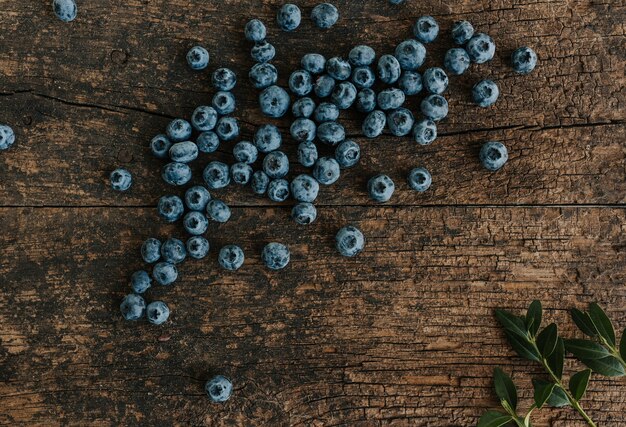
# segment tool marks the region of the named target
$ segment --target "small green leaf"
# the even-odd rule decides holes
[[[515,386],[512,380],[504,371],[499,368],[494,368],[494,385],[497,396],[502,400],[506,401],[514,411],[516,411],[517,405],[517,391]]]
[[[540,328],[542,317],[542,309],[541,302],[535,299],[530,305],[526,315],[526,327],[533,337],[535,336]]]
[[[563,339],[559,337],[554,350],[550,356],[546,358],[547,363],[551,370],[556,375],[559,380],[562,378],[565,352],[564,347],[564,343]]]
[[[514,333],[522,337],[527,337],[527,333],[525,324],[523,319],[505,310],[496,309],[496,316],[499,321],[506,330]]]
[[[516,334],[508,330],[505,330],[505,334],[508,339],[510,344],[520,357],[539,362],[541,361],[541,357],[532,343],[530,343],[527,339]]]
[[[579,310],[574,308],[569,311],[574,322],[581,331],[587,335],[593,337],[597,336],[598,334],[597,330],[590,317],[588,313]]]
[[[615,333],[612,324],[610,320],[606,314],[599,305],[595,303],[591,303],[589,307],[589,314],[600,336],[604,338],[611,346],[615,347]]]
[[[553,383],[537,384],[533,381],[533,386],[535,387],[534,394],[534,400],[537,408],[541,408],[545,404],[552,394],[555,384]]]
[[[617,377],[626,375],[626,372],[623,365],[620,364],[619,360],[612,356],[610,356],[600,359],[581,359],[581,362],[591,369],[596,373],[606,376],[613,377]]]
[[[556,386],[547,402],[548,406],[560,408],[562,407],[569,406],[570,402],[564,390],[560,387]]]
[[[557,343],[558,337],[558,331],[556,323],[552,323],[542,330],[537,337],[536,342],[538,348],[541,354],[546,358],[552,354],[555,349]]]
[[[478,423],[477,427],[499,427],[503,426],[513,420],[512,416],[496,411],[487,411],[480,419]]]
[[[607,349],[598,343],[592,341],[581,339],[569,339],[565,341],[565,349],[571,353],[576,357],[580,359],[600,359],[610,355]]]
[[[620,345],[619,349],[621,357],[626,360],[626,329],[624,329],[620,341]]]
[[[571,376],[569,383],[569,388],[571,393],[575,400],[579,401],[584,395],[586,391],[589,381],[591,374],[591,369],[586,369]]]

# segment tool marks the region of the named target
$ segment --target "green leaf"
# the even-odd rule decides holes
[[[480,419],[478,423],[477,427],[499,427],[503,426],[513,420],[513,419],[510,415],[506,414],[496,411],[487,411]]]
[[[580,359],[600,359],[610,355],[607,349],[598,343],[592,341],[581,339],[569,339],[565,341],[565,349],[571,353],[576,357]]]
[[[610,356],[600,359],[581,359],[581,362],[591,369],[595,372],[599,374],[611,377],[617,377],[626,375],[626,372],[623,365],[620,364],[619,360],[612,356]]]
[[[604,338],[611,346],[615,347],[615,333],[611,321],[599,305],[595,303],[591,303],[589,307],[589,314],[600,336]]]
[[[622,359],[626,359],[626,329],[624,329],[620,340],[620,344],[619,351],[622,358]]]
[[[547,363],[551,370],[556,375],[559,380],[562,378],[565,352],[564,347],[564,343],[563,339],[559,337],[554,350],[550,356],[546,358]]]
[[[516,411],[517,405],[517,391],[515,386],[511,378],[504,371],[499,368],[494,368],[494,385],[497,396],[502,400],[506,401],[514,411]]]
[[[540,328],[542,317],[542,309],[541,302],[535,299],[530,305],[526,315],[525,321],[527,330],[531,333],[532,336],[535,336]]]
[[[555,349],[557,343],[558,337],[558,331],[556,323],[552,323],[542,330],[537,337],[536,342],[538,348],[541,354],[546,358],[552,354]]]
[[[496,309],[496,316],[499,321],[506,330],[516,334],[522,337],[527,337],[527,332],[525,324],[523,319],[505,310]]]
[[[586,369],[571,376],[569,383],[569,388],[571,393],[575,400],[579,401],[584,395],[588,385],[591,374],[591,369]]]
[[[553,390],[552,394],[546,403],[550,406],[559,408],[569,406],[570,402],[564,390],[560,387],[556,386]]]
[[[534,400],[537,408],[541,408],[548,400],[552,394],[554,388],[556,384],[547,382],[543,384],[538,384],[533,381],[534,391]]]
[[[569,311],[574,322],[581,331],[587,335],[593,337],[599,335],[595,326],[588,313],[579,310],[574,308]]]
[[[541,357],[532,343],[530,343],[527,339],[516,334],[508,330],[505,330],[505,334],[508,339],[510,344],[520,357],[539,362],[541,361]]]

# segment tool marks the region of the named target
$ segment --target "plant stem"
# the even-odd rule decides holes
[[[601,344],[605,346],[610,352],[620,363],[625,369],[626,367],[626,361],[622,358],[617,346],[613,346],[609,343],[602,337],[600,336],[599,338],[601,342]]]

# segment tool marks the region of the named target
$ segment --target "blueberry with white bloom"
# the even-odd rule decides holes
[[[120,305],[120,310],[125,320],[129,321],[133,321],[141,319],[144,315],[146,306],[145,301],[141,296],[134,294],[130,294],[125,296]]]
[[[168,137],[171,142],[180,142],[184,141],[189,140],[192,134],[192,127],[190,123],[183,119],[176,119],[167,124],[166,132]]]
[[[246,24],[244,32],[245,36],[248,41],[254,42],[258,42],[262,41],[266,38],[267,32],[266,28],[262,21],[256,19],[252,19]]]
[[[339,13],[336,7],[329,3],[323,3],[314,7],[311,14],[311,18],[315,25],[319,28],[323,29],[327,29],[333,26],[338,21],[339,17]]]
[[[189,166],[184,163],[173,162],[165,165],[162,170],[161,177],[167,184],[175,186],[181,186],[187,184],[191,180],[192,176],[192,172]]]
[[[219,119],[216,128],[215,132],[219,138],[223,141],[229,141],[234,139],[239,136],[239,125],[237,119],[233,117],[227,116],[229,117],[223,117]]]
[[[345,139],[345,129],[340,123],[336,122],[324,122],[318,126],[317,135],[318,140],[325,144],[332,146],[335,146],[341,142]]]
[[[251,186],[254,193],[258,195],[262,195],[266,193],[269,185],[270,179],[265,172],[258,170],[260,171],[255,171],[252,177],[251,182]]]
[[[197,146],[194,142],[190,141],[186,141],[173,144],[169,151],[170,159],[174,162],[184,163],[188,163],[196,159],[199,151]]]
[[[414,139],[418,144],[423,145],[428,145],[432,143],[436,139],[437,135],[437,127],[434,121],[427,119],[423,119],[416,122],[413,128],[413,135]]]
[[[372,87],[376,81],[376,77],[372,69],[368,66],[363,66],[354,68],[351,80],[357,88],[361,89],[368,88]]]
[[[406,98],[404,92],[396,88],[390,88],[380,91],[377,98],[378,105],[381,110],[386,111],[395,109],[400,108],[403,104]]]
[[[329,59],[326,63],[326,70],[329,75],[336,80],[342,81],[346,80],[351,77],[352,69],[350,63],[346,60],[340,57],[334,57]]]
[[[340,166],[338,162],[333,158],[329,157],[321,157],[316,161],[312,172],[313,176],[320,184],[325,185],[330,185],[334,183],[339,179],[340,175]]]
[[[439,31],[439,26],[435,19],[431,16],[421,16],[416,22],[413,28],[414,35],[420,42],[424,43],[428,43],[432,42],[437,38]]]
[[[356,67],[367,66],[372,65],[374,61],[376,56],[374,49],[368,46],[364,45],[360,45],[355,47],[350,51],[349,56],[349,61],[352,65]]]
[[[186,55],[186,59],[188,64],[192,70],[203,70],[208,66],[209,62],[209,53],[204,47],[200,46],[195,46],[190,49]]]
[[[318,74],[322,73],[325,69],[326,65],[326,60],[324,56],[320,54],[313,53],[309,53],[304,55],[301,60],[301,67],[305,70],[312,74]]]
[[[231,381],[224,377],[219,375],[208,381],[205,385],[205,390],[207,394],[212,401],[216,403],[221,403],[226,401],[230,398],[232,391],[232,385]],[[243,251],[242,256],[243,258]]]
[[[277,86],[271,86],[263,90],[259,96],[259,103],[262,113],[269,117],[276,118],[283,117],[288,110],[290,105],[290,98],[288,92]]]
[[[291,216],[297,224],[304,225],[308,225],[312,223],[316,220],[317,216],[317,211],[314,205],[310,203],[303,202],[297,204],[293,207],[291,212]]]
[[[369,113],[373,111],[376,107],[377,103],[377,96],[375,92],[370,88],[366,88],[358,92],[355,104],[357,111],[364,113]]]
[[[445,56],[444,63],[445,68],[453,75],[461,75],[469,68],[470,64],[470,58],[465,49],[459,48],[455,48],[448,50]]]
[[[272,179],[276,179],[285,177],[289,171],[289,161],[287,155],[281,151],[274,151],[267,154],[263,161],[263,171]]]
[[[202,186],[198,185],[189,188],[186,192],[184,198],[185,204],[189,210],[194,211],[204,211],[208,202],[211,200],[211,196],[208,190]]]
[[[272,44],[265,40],[255,43],[251,50],[251,56],[254,61],[258,63],[266,63],[274,59],[276,53],[276,49]]]
[[[310,118],[315,110],[316,106],[315,102],[309,97],[304,97],[295,101],[292,106],[292,115],[296,118]]]
[[[336,83],[335,79],[329,75],[325,74],[320,76],[316,79],[314,90],[315,94],[320,98],[325,98],[331,95],[335,87]]]
[[[239,141],[233,148],[233,156],[238,162],[242,162],[248,164],[253,164],[257,160],[258,156],[258,151],[257,147],[248,141]]]
[[[380,110],[375,110],[367,115],[362,125],[362,131],[365,136],[369,138],[375,138],[379,136],[383,131],[386,125],[386,116],[384,112]]]
[[[276,179],[269,182],[267,193],[269,199],[275,202],[283,202],[289,198],[290,193],[289,184],[287,180],[283,179]]]
[[[226,223],[230,219],[232,214],[230,208],[222,200],[212,199],[207,205],[206,212],[209,218],[214,221],[220,223]]]
[[[447,116],[448,112],[448,104],[446,99],[440,95],[434,95],[434,94],[427,97],[422,101],[420,105],[422,114],[426,117],[434,121],[439,121],[443,119]]]
[[[316,135],[316,124],[311,120],[307,118],[300,118],[295,120],[292,124],[290,128],[290,134],[296,141],[301,142],[309,142],[314,140]]]
[[[169,238],[164,241],[161,247],[161,256],[164,261],[173,264],[178,264],[183,262],[187,255],[186,248],[184,244],[181,240],[174,238]]]
[[[429,68],[423,73],[422,78],[423,85],[426,90],[431,93],[440,95],[444,93],[447,89],[449,81],[448,77],[444,70],[438,67],[432,67],[434,68]]]
[[[312,78],[311,74],[307,71],[303,70],[296,70],[290,75],[289,82],[289,87],[292,93],[298,96],[305,96],[309,94],[313,89],[313,85]]]
[[[230,92],[222,91],[218,91],[214,96],[212,100],[212,104],[215,110],[221,115],[226,115],[230,114],[234,112],[236,108],[236,101],[234,95]]]
[[[152,139],[150,143],[151,153],[156,157],[162,159],[169,157],[169,149],[171,148],[172,144],[167,137],[167,136],[163,134],[159,134]],[[0,139],[2,138],[0,130]],[[2,148],[0,144],[0,151]]]
[[[161,243],[158,239],[154,238],[149,238],[143,242],[141,249],[141,254],[143,261],[150,264],[154,263],[160,259],[160,251]]]
[[[138,270],[133,273],[131,277],[131,287],[134,293],[138,294],[142,294],[151,287],[151,279],[149,274],[144,270]]]
[[[291,4],[285,4],[280,9],[277,14],[277,22],[279,27],[284,31],[289,32],[294,30],[300,25],[301,19],[301,12],[297,5]]]
[[[311,203],[317,198],[319,190],[319,183],[312,177],[308,175],[302,174],[295,177],[292,181],[290,185],[291,194],[294,199],[300,202],[307,202]]]
[[[537,55],[534,50],[528,47],[520,47],[513,52],[511,59],[512,64],[515,71],[519,74],[527,74],[531,72],[535,69],[538,60]]]
[[[223,91],[231,91],[235,87],[237,80],[236,74],[231,70],[227,68],[218,68],[212,75],[212,83],[214,87],[218,90]]]
[[[383,83],[390,84],[394,84],[400,77],[401,73],[401,69],[399,61],[392,55],[384,55],[380,57],[378,62],[377,69],[378,76]]]
[[[416,95],[421,92],[423,88],[422,77],[418,72],[414,71],[404,71],[401,76],[397,83],[399,88],[408,96]]]
[[[178,277],[178,271],[175,265],[171,263],[167,262],[160,262],[155,264],[152,271],[152,276],[156,283],[163,286],[167,286],[170,285],[176,281]]]
[[[206,257],[209,251],[210,246],[208,240],[201,236],[193,236],[187,240],[186,245],[187,250],[188,254],[191,258],[198,259],[202,259]]]
[[[212,153],[218,150],[220,144],[220,140],[218,136],[215,132],[211,131],[207,131],[201,133],[196,139],[196,144],[200,152],[207,153]]]
[[[505,145],[499,142],[492,141],[484,144],[481,148],[479,157],[483,167],[490,171],[496,171],[503,167],[508,160],[508,151]]]
[[[248,164],[243,162],[239,162],[231,165],[231,178],[234,183],[241,185],[246,185],[249,183],[253,173],[252,167]]]
[[[318,158],[318,153],[317,146],[312,142],[303,142],[298,145],[297,155],[299,163],[305,167],[309,167],[313,166],[315,162]]]
[[[248,75],[250,81],[256,89],[264,89],[273,85],[277,83],[278,77],[278,71],[275,66],[269,63],[258,63],[253,66],[250,70]]]
[[[287,246],[283,244],[275,242],[271,242],[265,246],[262,252],[262,261],[266,267],[272,270],[280,270],[285,268],[289,264],[290,258],[290,252]]]
[[[395,55],[402,69],[406,71],[414,71],[421,67],[425,61],[426,57],[426,49],[423,44],[416,40],[412,39],[408,39],[400,43],[395,50]]]
[[[395,190],[395,184],[389,176],[383,174],[379,174],[371,178],[368,182],[367,187],[369,196],[373,201],[381,203],[386,202],[390,200]]]
[[[410,110],[403,108],[399,108],[392,111],[387,114],[387,125],[392,135],[397,136],[403,136],[407,135],[412,131],[414,122],[414,117]]]
[[[120,192],[127,191],[131,187],[132,183],[132,177],[131,173],[127,170],[122,168],[118,168],[111,172],[110,177],[110,184],[112,189]]]
[[[346,226],[339,230],[336,236],[336,248],[341,255],[347,257],[354,257],[363,251],[365,244],[365,240],[364,236],[360,230],[353,226]]]
[[[482,33],[478,33],[469,40],[465,48],[472,62],[481,64],[492,60],[495,54],[496,46],[492,38],[486,34]]]
[[[472,96],[474,103],[481,107],[487,107],[491,106],[495,104],[499,96],[499,89],[496,83],[490,80],[482,80],[475,85],[472,89]]]
[[[168,222],[172,223],[176,221],[181,218],[184,212],[184,207],[183,202],[178,196],[172,195],[167,195],[161,197],[158,202],[157,209],[159,215]]]
[[[411,189],[418,192],[424,192],[428,190],[432,183],[432,179],[431,175],[427,169],[422,167],[418,167],[411,170],[411,171],[408,177],[408,183]]]
[[[355,142],[351,140],[345,140],[336,147],[335,154],[335,158],[341,168],[350,168],[354,166],[359,162],[360,158],[360,146]]]
[[[213,130],[214,129],[218,119],[218,114],[216,110],[212,107],[208,106],[198,106],[194,111],[191,118],[191,123],[194,129],[201,132]]]
[[[451,32],[453,40],[455,44],[460,45],[465,45],[471,38],[474,34],[474,29],[471,23],[465,20],[454,22]]]
[[[168,305],[161,301],[154,301],[147,305],[146,312],[146,316],[148,320],[151,324],[158,325],[165,323],[169,317],[170,311]]]
[[[267,124],[259,127],[256,132],[253,139],[254,144],[261,153],[268,153],[277,149],[280,148],[282,141],[282,137],[280,132],[278,128],[273,125]]]
[[[201,235],[205,233],[208,227],[208,220],[205,215],[201,212],[195,211],[190,211],[184,216],[183,221],[183,225],[188,234],[193,235]]]
[[[71,22],[76,18],[77,14],[77,6],[75,0],[53,0],[52,4],[54,12],[58,19],[64,22]]]
[[[230,184],[230,175],[229,166],[224,163],[217,161],[211,161],[205,168],[203,172],[203,178],[209,189],[220,189],[225,187]]]
[[[325,102],[318,105],[314,112],[315,116],[315,120],[319,123],[330,121],[334,121],[338,119],[340,112],[338,107],[334,104]]]
[[[352,83],[344,81],[339,83],[334,89],[331,95],[332,101],[341,109],[346,109],[350,108],[356,99],[357,91],[356,87]]]

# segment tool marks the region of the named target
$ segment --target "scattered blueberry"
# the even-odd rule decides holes
[[[412,169],[408,177],[408,183],[410,188],[418,192],[425,192],[430,187],[432,182],[432,178],[428,170],[422,167]]]
[[[192,134],[192,127],[190,123],[183,119],[175,119],[169,123],[166,129],[167,136],[171,142],[180,142],[184,141],[189,140]]]
[[[289,171],[289,161],[287,155],[281,151],[273,151],[266,155],[263,161],[263,171],[272,179],[276,179],[285,177]]]
[[[220,139],[220,140],[227,141],[233,140],[239,136],[239,125],[237,119],[233,117],[229,116],[227,117],[223,117],[219,119],[216,128],[215,132]]]
[[[191,258],[198,259],[202,259],[206,257],[209,251],[210,247],[209,243],[207,239],[201,236],[193,236],[187,240],[186,245],[187,250],[188,254]]]
[[[132,321],[139,320],[144,316],[146,307],[145,300],[141,296],[134,294],[130,294],[125,296],[120,305],[120,310],[125,320]]]
[[[537,55],[534,50],[528,47],[521,47],[513,52],[511,59],[514,70],[519,74],[527,74],[531,72],[535,69],[538,60]]]
[[[325,74],[320,76],[316,79],[314,90],[315,94],[320,98],[325,98],[331,95],[335,87],[336,83],[335,79],[328,75]]]
[[[198,157],[198,147],[194,142],[190,141],[186,141],[173,144],[169,151],[169,155],[171,160],[175,162],[184,163],[188,163],[194,160]]]
[[[14,144],[15,140],[15,134],[12,128],[7,125],[0,125],[0,151],[6,150]]]
[[[384,112],[379,110],[375,110],[368,114],[363,123],[362,127],[362,131],[365,136],[369,138],[375,138],[379,136],[383,131],[386,125],[386,116]]]
[[[440,95],[430,95],[423,100],[420,105],[422,114],[426,117],[434,121],[439,121],[446,117],[448,113],[448,104],[446,99]]]
[[[357,97],[355,103],[357,111],[364,113],[369,113],[373,111],[376,107],[377,99],[376,93],[371,89],[367,88],[358,92]]]
[[[159,262],[153,266],[152,276],[156,283],[163,286],[167,286],[170,285],[176,281],[178,277],[178,271],[175,265],[171,263],[167,262]]]
[[[279,27],[284,31],[290,32],[296,29],[300,25],[301,19],[301,12],[297,5],[291,4],[286,4],[282,6],[277,15],[277,22]]]
[[[410,110],[403,108],[398,108],[388,113],[387,118],[387,125],[392,135],[397,136],[403,136],[407,135],[412,131],[414,122],[414,117]]]
[[[184,244],[181,240],[174,238],[169,238],[164,241],[161,247],[161,256],[164,261],[173,264],[178,264],[184,261],[186,257],[186,248]]]
[[[277,83],[278,77],[278,72],[275,66],[269,63],[258,63],[251,68],[249,72],[249,78],[251,82],[256,89],[264,89],[273,85]]]
[[[245,259],[244,253],[241,248],[235,245],[228,245],[221,248],[218,257],[218,261],[222,268],[232,271],[238,270],[243,264]]]
[[[231,178],[234,183],[241,185],[246,185],[249,183],[253,173],[252,167],[248,164],[243,162],[239,162],[231,165]]]
[[[404,0],[389,0],[389,4],[394,5],[399,5],[404,3],[406,1]]]
[[[316,26],[322,29],[327,29],[333,26],[338,21],[339,17],[339,13],[336,7],[329,3],[323,3],[314,7],[311,14],[311,18]]]
[[[296,141],[301,142],[310,142],[314,140],[316,135],[316,124],[311,120],[307,118],[300,118],[295,120],[292,124],[290,128],[290,134]]]
[[[325,102],[318,105],[314,112],[315,116],[315,121],[321,123],[329,121],[334,121],[338,119],[340,112],[338,107],[334,104]]]
[[[194,211],[205,211],[207,203],[211,200],[211,196],[208,190],[202,186],[198,185],[189,188],[186,192],[184,200],[186,205],[189,210]]]
[[[149,274],[144,270],[138,270],[132,274],[131,279],[131,287],[136,294],[141,294],[151,287],[151,279]]]
[[[402,70],[409,71],[415,71],[422,66],[426,58],[426,49],[423,44],[416,40],[412,39],[409,39],[402,42],[396,47],[395,56],[399,63]]]
[[[244,32],[245,36],[248,41],[255,42],[261,42],[266,38],[267,32],[265,25],[261,21],[257,19],[252,19],[246,24]]]
[[[251,186],[254,193],[258,195],[262,195],[266,193],[270,180],[268,176],[264,172],[259,170],[254,173],[251,180]]]
[[[316,106],[315,102],[309,97],[304,97],[295,101],[292,106],[292,115],[297,118],[310,118],[315,110]]]
[[[203,172],[203,178],[209,189],[220,189],[225,187],[230,184],[230,180],[229,167],[224,163],[217,161],[211,161],[205,168]]]
[[[231,381],[224,377],[219,375],[208,381],[205,385],[205,390],[207,394],[212,401],[216,403],[221,403],[226,401],[230,398],[232,391],[232,385]]]
[[[288,199],[290,194],[289,185],[288,181],[284,179],[276,179],[269,182],[267,193],[269,199],[275,202],[282,202]]]
[[[330,76],[336,80],[342,81],[346,80],[350,77],[352,72],[352,68],[349,62],[342,58],[338,57],[334,57],[329,59],[326,63],[326,70],[329,76]]]
[[[316,161],[312,172],[313,176],[320,184],[325,185],[330,185],[334,183],[339,179],[340,175],[340,166],[338,162],[333,158],[327,157],[321,157]]]
[[[504,166],[508,159],[508,151],[505,145],[499,142],[486,142],[481,148],[479,157],[482,164],[488,171],[496,171]]]
[[[233,156],[238,162],[242,162],[248,164],[253,164],[257,160],[258,156],[258,151],[257,147],[248,141],[239,141],[233,148]]]
[[[305,96],[309,94],[313,89],[313,85],[312,78],[311,74],[307,71],[303,70],[296,70],[290,75],[289,80],[289,87],[292,93],[298,96]]]
[[[434,121],[427,119],[423,119],[416,122],[413,129],[413,133],[414,139],[418,144],[423,145],[428,145],[432,143],[436,139],[437,135],[437,127]]]
[[[335,154],[335,158],[341,168],[349,168],[355,166],[359,162],[360,158],[360,146],[355,142],[351,140],[345,140],[336,147]]]
[[[369,88],[373,86],[375,82],[376,78],[375,74],[372,69],[368,66],[361,66],[353,69],[351,80],[357,88],[361,89],[365,88]]]
[[[469,68],[470,64],[470,58],[465,49],[459,48],[453,48],[448,50],[445,56],[444,65],[447,70],[454,75],[461,75]]]
[[[160,325],[167,321],[170,313],[169,308],[164,302],[160,301],[154,301],[147,305],[146,312],[146,317],[150,323],[156,325]]]
[[[236,101],[234,96],[232,92],[218,91],[214,96],[212,100],[212,104],[215,110],[221,115],[226,115],[230,114],[234,112],[236,108]]]
[[[426,90],[431,93],[440,95],[444,93],[447,89],[449,81],[448,77],[443,69],[436,67],[432,67],[434,68],[429,68],[423,73],[422,78],[423,85]]]
[[[496,46],[492,38],[486,34],[482,33],[478,33],[469,40],[465,48],[472,62],[480,64],[492,60],[495,54]]]
[[[319,190],[319,183],[312,177],[308,175],[302,174],[292,180],[290,187],[292,197],[299,202],[307,202],[312,203],[317,198]]]
[[[141,249],[141,254],[143,261],[150,264],[154,263],[160,259],[160,251],[161,243],[158,239],[154,238],[149,238],[143,242]]]
[[[200,152],[206,153],[210,153],[214,152],[219,148],[220,142],[218,135],[212,131],[206,131],[208,132],[203,132],[198,136],[196,140],[196,144]]]
[[[401,76],[397,84],[400,89],[408,96],[416,95],[421,92],[423,88],[422,77],[418,72],[414,71],[404,71]]]
[[[280,270],[285,268],[288,264],[290,260],[290,252],[287,246],[280,243],[272,242],[265,246],[262,252],[262,261],[266,267],[272,270]]]
[[[193,236],[197,235],[201,235],[205,233],[208,227],[208,220],[205,215],[201,212],[195,211],[190,211],[184,216],[183,221],[183,225],[188,234]]]
[[[54,12],[58,19],[64,22],[71,22],[76,18],[77,14],[77,6],[75,0],[53,0],[52,4]]]
[[[150,143],[151,153],[156,157],[162,159],[169,157],[169,150],[173,144],[169,140],[166,135],[160,134],[152,139]],[[2,148],[2,132],[0,129],[0,151]]]
[[[380,174],[373,177],[369,180],[367,185],[369,197],[374,201],[379,202],[386,202],[390,200],[395,190],[395,184],[388,175]]]
[[[354,257],[363,251],[365,244],[365,239],[361,231],[357,228],[353,226],[346,226],[339,230],[336,236],[336,248],[342,256],[349,257]]]
[[[209,62],[209,53],[204,47],[200,46],[195,46],[188,51],[186,58],[188,64],[192,70],[203,70],[208,66]]]
[[[398,60],[392,55],[387,54],[380,57],[378,62],[377,69],[378,76],[383,83],[389,84],[393,84],[400,78],[401,70],[400,64]]]
[[[167,164],[163,167],[161,175],[163,180],[170,185],[177,186],[181,186],[187,184],[191,180],[192,176],[192,172],[189,166],[184,163],[173,162]]]
[[[439,26],[436,21],[432,16],[421,16],[416,22],[413,28],[414,35],[420,42],[424,43],[428,43],[432,42],[437,38],[439,31]]]
[[[357,67],[366,66],[370,66],[374,62],[376,55],[374,49],[368,46],[364,45],[360,45],[355,47],[350,51],[349,56],[349,61],[353,66]]]
[[[318,158],[318,153],[317,146],[312,142],[303,142],[298,145],[297,155],[299,163],[305,167],[309,167],[313,166],[315,162]]]
[[[122,168],[119,168],[110,173],[110,182],[112,190],[121,191],[127,191],[131,187],[132,183],[132,177],[131,173],[127,170]]]
[[[472,96],[474,103],[481,107],[487,107],[491,106],[495,104],[499,96],[499,89],[496,83],[490,80],[482,80],[475,85],[472,89]]]
[[[193,127],[198,131],[202,132],[206,131],[210,131],[214,129],[218,119],[218,114],[216,110],[212,107],[208,106],[198,106],[194,111],[191,118],[191,123]]]
[[[301,60],[301,67],[305,70],[312,74],[318,74],[322,73],[325,69],[326,65],[326,60],[324,56],[320,54],[313,53],[309,53],[304,55]]]
[[[453,40],[455,44],[460,45],[465,45],[471,38],[474,34],[474,29],[471,23],[467,21],[463,20],[454,23],[451,31]]]
[[[266,63],[270,61],[275,58],[276,51],[275,47],[270,43],[264,40],[260,42],[255,43],[251,50],[251,56],[253,60],[259,63]]]
[[[207,205],[206,211],[209,218],[214,221],[220,223],[226,223],[230,218],[232,214],[230,208],[222,200],[212,199]]]
[[[400,89],[394,88],[389,88],[381,91],[378,95],[377,100],[379,108],[384,111],[400,108],[404,103],[406,98],[404,93]]]
[[[236,74],[231,70],[227,68],[220,68],[215,70],[212,76],[212,83],[214,87],[218,90],[223,91],[231,91],[235,86],[237,81]]]
[[[338,108],[342,109],[346,109],[350,108],[356,99],[357,91],[356,87],[352,83],[344,81],[339,83],[334,89],[331,95],[332,102],[336,104]]]
[[[267,116],[275,118],[279,118],[285,115],[289,108],[290,102],[289,94],[283,89],[277,86],[270,86],[261,93],[259,97],[259,101],[262,112]]]
[[[172,195],[167,195],[161,197],[158,202],[157,209],[159,215],[168,222],[172,223],[176,221],[181,218],[184,212],[184,207],[183,202],[178,196]]]
[[[259,127],[255,133],[253,141],[259,152],[264,153],[268,153],[277,149],[280,148],[282,141],[282,137],[280,132],[278,128],[273,125],[267,124]]]
[[[317,216],[317,210],[313,204],[304,202],[305,203],[298,203],[292,208],[291,215],[294,220],[297,224],[304,225],[308,225],[312,223],[316,220]]]
[[[337,122],[325,122],[318,125],[317,135],[318,139],[323,143],[331,146],[335,146],[341,142],[345,139],[345,130],[343,126]]]

